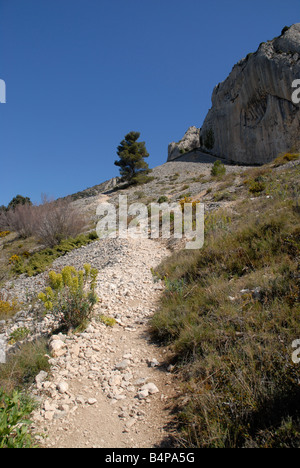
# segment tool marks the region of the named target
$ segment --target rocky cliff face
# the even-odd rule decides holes
[[[215,88],[212,97],[212,106],[203,124],[200,137],[201,147],[220,157],[237,162],[249,164],[261,164],[269,162],[283,152],[300,149],[300,106],[292,103],[293,81],[300,78],[300,24],[295,24],[279,37],[266,43],[261,44],[256,53],[250,54],[236,65],[227,79]]]
[[[200,146],[200,131],[201,130],[192,125],[187,131],[182,139],[177,143],[173,142],[169,144],[168,151],[168,161],[172,161],[177,159],[184,154]]]
[[[212,97],[212,106],[207,115],[200,131],[195,127],[191,127],[179,143],[171,143],[169,147],[168,161],[178,159],[184,152],[200,147],[202,151],[206,151],[215,156],[243,164],[263,164],[271,161],[283,152],[300,150],[300,105],[292,102],[292,95],[295,90],[292,85],[295,80],[300,79],[300,22],[289,28],[285,28],[279,37],[260,45],[257,51],[238,62],[226,80],[215,87]],[[200,137],[197,144],[197,138],[200,133]]]

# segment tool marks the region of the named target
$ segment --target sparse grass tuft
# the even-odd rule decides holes
[[[5,392],[10,394],[15,389],[22,391],[34,382],[35,377],[42,370],[47,371],[50,369],[50,365],[46,356],[49,352],[46,340],[41,339],[39,340],[22,344],[16,352],[8,355],[6,364],[0,364],[0,388],[4,389]]]

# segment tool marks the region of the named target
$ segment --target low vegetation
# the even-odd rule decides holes
[[[66,200],[51,201],[44,197],[42,203],[37,206],[32,205],[29,201],[14,203],[10,203],[6,210],[2,210],[0,214],[0,228],[16,232],[22,238],[34,237],[37,241],[46,246],[51,248],[58,244],[64,239],[74,237],[83,232],[87,222],[83,215],[79,214],[70,202]]]
[[[25,274],[28,276],[34,276],[43,272],[58,258],[65,255],[73,250],[89,244],[98,239],[96,232],[92,232],[87,234],[81,234],[75,238],[71,238],[63,240],[57,245],[52,248],[43,249],[28,256],[21,255],[23,257],[15,256],[12,261],[12,256],[10,262],[12,266],[12,273],[16,275]]]
[[[278,167],[287,163],[291,161],[295,161],[299,159],[300,155],[299,153],[284,153],[276,158],[273,162],[273,167]]]
[[[0,292],[0,320],[5,320],[10,318],[14,316],[18,311],[20,306],[17,300],[9,297],[6,293],[2,292]]]
[[[153,336],[163,343],[171,346],[179,375],[183,381],[183,398],[178,400],[179,444],[190,447],[300,447],[300,407],[299,366],[292,361],[292,342],[299,337],[299,266],[300,244],[299,175],[298,167],[278,172],[269,167],[251,169],[245,176],[248,197],[235,203],[233,211],[220,210],[206,217],[205,247],[199,251],[181,251],[168,258],[154,274],[165,280],[166,289],[159,308],[152,321]],[[259,190],[253,190],[253,182],[263,183]]]
[[[211,170],[211,174],[213,177],[217,177],[219,178],[225,175],[226,173],[226,168],[224,164],[219,160],[217,160],[213,165],[212,169]]]
[[[98,298],[95,292],[98,270],[92,268],[86,263],[84,270],[78,271],[73,267],[66,267],[58,274],[53,271],[49,272],[49,286],[37,296],[44,307],[45,313],[51,312],[60,322],[66,330],[82,328],[86,325],[90,318],[94,305],[98,302]]]
[[[0,389],[0,448],[32,448],[34,444],[32,436],[28,430],[28,426],[30,425],[30,416],[35,407],[33,401],[31,400],[23,394],[16,391],[9,395]]]
[[[175,367],[182,382],[183,397],[178,399],[178,443],[187,447],[300,447],[300,407],[299,366],[291,360],[293,340],[299,339],[299,250],[300,246],[299,165],[285,169],[285,165],[298,159],[300,154],[289,153],[280,156],[270,165],[245,171],[240,175],[227,174],[225,166],[219,161],[214,164],[209,181],[200,176],[188,182],[211,183],[206,192],[212,202],[230,202],[231,209],[220,209],[207,215],[205,221],[205,246],[199,251],[181,251],[168,258],[153,274],[164,281],[166,287],[160,306],[151,323],[153,336],[163,344],[168,344],[173,351]],[[39,210],[52,213],[53,227],[49,230],[37,229],[38,209],[25,197],[17,196],[8,207],[0,208],[0,282],[21,274],[31,276],[47,271],[55,259],[98,238],[96,233],[80,234],[83,225],[77,216],[65,216],[68,204],[52,204],[46,201]],[[17,343],[16,351],[8,356],[7,363],[0,365],[0,448],[22,448],[34,445],[28,430],[30,414],[35,406],[26,395],[26,390],[41,370],[49,371],[47,340],[21,342],[30,336],[27,327],[21,327],[9,336],[10,344]],[[86,264],[82,272],[68,266],[59,273],[49,272],[49,286],[39,294],[41,310],[57,317],[64,331],[79,331],[84,329],[98,300],[94,290],[98,272]],[[21,307],[16,300],[2,293],[0,297],[0,320],[12,318]],[[136,171],[129,185],[149,182],[147,165]],[[194,209],[200,201],[195,194],[183,193],[178,197],[180,204],[191,203]],[[110,317],[101,315],[97,318],[109,328],[117,323]],[[169,201],[169,196],[157,194],[153,201],[161,203]],[[146,193],[138,189],[134,194],[140,200],[146,199]],[[185,190],[192,188],[181,180],[178,186]],[[179,177],[178,173],[168,179],[174,183]]]
[[[0,448],[30,448],[34,447],[34,440],[29,429],[31,412],[36,408],[36,403],[28,395],[27,388],[33,383],[36,376],[41,371],[49,371],[50,367],[48,360],[46,356],[49,353],[46,341],[43,339],[36,341],[22,344],[15,353],[9,355],[5,364],[1,364],[0,369]]]

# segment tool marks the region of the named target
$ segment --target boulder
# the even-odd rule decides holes
[[[56,358],[59,357],[63,356],[67,351],[66,345],[63,341],[59,339],[54,339],[56,340],[52,340],[49,347],[50,347],[50,349],[52,356]]]
[[[200,129],[192,125],[187,131],[182,139],[177,143],[173,142],[169,144],[168,151],[168,161],[172,161],[175,160],[184,154],[190,151],[199,147],[200,145],[199,139],[200,137]]]

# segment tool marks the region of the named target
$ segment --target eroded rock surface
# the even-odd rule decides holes
[[[299,127],[300,121],[300,106],[292,102],[292,95],[294,90],[292,86],[293,81],[300,78],[300,22],[284,30],[281,36],[266,43],[262,43],[254,54],[250,54],[236,65],[226,80],[218,85],[213,91],[212,102],[212,107],[209,111],[203,125],[200,138],[202,148],[206,148],[213,155],[240,163],[261,164],[270,162],[282,152],[293,151],[299,151],[300,145]]]

